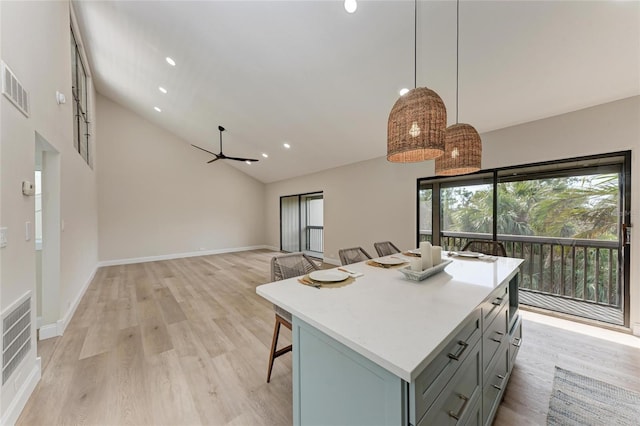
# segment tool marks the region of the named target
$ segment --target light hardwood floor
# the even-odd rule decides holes
[[[255,251],[100,268],[82,300],[64,335],[42,348],[44,370],[42,378],[19,419],[18,425],[89,424],[94,425],[288,425],[292,423],[291,354],[276,359],[270,385],[266,383],[267,362],[274,321],[272,305],[255,294],[255,286],[269,281],[269,261],[274,252],[259,250]],[[624,336],[631,344],[613,343],[600,337],[591,337],[543,323],[533,314],[525,314],[524,339],[509,386],[496,419],[495,425],[544,425],[555,365],[640,391],[640,344],[634,347],[634,337]],[[283,330],[281,345],[290,343],[288,330]]]

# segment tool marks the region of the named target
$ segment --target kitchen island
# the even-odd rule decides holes
[[[517,274],[521,259],[501,258],[494,260],[452,258],[453,262],[441,273],[419,282],[406,280],[396,268],[380,268],[361,263],[349,265],[348,269],[365,274],[352,284],[338,288],[317,288],[301,284],[295,278],[262,285],[257,288],[258,294],[291,313],[293,317],[293,396],[294,424],[392,424],[405,425],[440,424],[445,420],[452,424],[485,424],[491,421],[507,382],[521,338],[521,328],[516,303],[509,303],[509,286],[517,288]]]

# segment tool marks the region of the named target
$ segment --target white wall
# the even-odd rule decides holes
[[[35,133],[42,135],[60,153],[62,173],[61,215],[67,225],[60,242],[62,251],[59,318],[68,317],[70,304],[78,297],[92,275],[97,263],[97,220],[95,186],[95,174],[74,150],[72,136],[72,106],[70,102],[58,106],[55,101],[56,90],[63,92],[71,101],[70,34],[69,4],[65,1],[44,2],[0,2],[0,55],[16,74],[30,94],[31,114],[29,118],[22,115],[2,96],[0,100],[0,149],[2,153],[0,160],[0,225],[9,227],[9,246],[0,250],[0,309],[4,311],[26,292],[32,292],[32,349],[12,378],[0,391],[0,421],[11,423],[20,411],[39,375],[39,364],[36,358],[35,324],[36,320],[35,287],[35,240],[25,241],[25,222],[34,223],[34,198],[22,196],[20,188],[21,180],[34,181],[35,159]]]
[[[268,184],[266,190],[266,211],[267,245],[279,247],[279,196],[323,190],[325,207],[324,214],[325,257],[336,262],[338,249],[353,246],[361,246],[374,254],[373,243],[380,240],[392,240],[401,248],[414,247],[416,240],[416,178],[434,176],[433,162],[400,165],[388,163],[383,157],[280,182]],[[638,187],[640,189],[640,168],[637,151],[640,147],[640,96],[626,99],[554,117],[483,134],[483,168],[492,168],[632,149],[632,186],[635,190],[632,202],[632,223],[640,226]],[[631,281],[631,322],[640,328],[640,265],[632,260]],[[632,244],[640,248],[640,230],[633,233]]]
[[[194,148],[186,142],[99,94],[97,104],[99,144],[98,155],[99,256],[101,261],[131,260],[187,254],[197,252],[212,252],[264,245],[264,184],[221,161],[205,164],[212,156]],[[252,167],[243,163],[241,167]]]
[[[385,158],[378,158],[301,177],[269,184],[266,188],[266,214],[267,244],[274,247],[279,247],[279,196],[323,191],[324,215],[324,254],[327,261],[338,262],[338,249],[348,247],[361,246],[371,254],[376,254],[372,243],[383,240],[390,240],[400,247],[413,247],[416,243],[416,178],[433,175],[433,162],[428,162],[409,164],[398,164],[387,162]]]

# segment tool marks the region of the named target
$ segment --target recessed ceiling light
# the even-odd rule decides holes
[[[159,107],[155,106],[154,109],[155,110],[158,112],[161,112],[162,111]]]
[[[283,143],[283,147],[287,149],[291,148],[290,147],[290,144],[286,143]]]
[[[345,0],[344,3],[344,7],[347,12],[350,13],[350,14],[355,12],[357,8],[357,1],[355,0]]]
[[[407,88],[402,88],[399,92],[400,96],[402,96],[409,92],[410,90]]]
[[[264,158],[268,158],[269,157],[268,154],[264,153],[262,153],[262,155]]]
[[[160,86],[158,88],[160,92],[164,93],[165,95],[167,92],[167,91],[164,87]]]
[[[166,57],[166,58],[167,64],[168,62],[171,66],[175,66],[176,64],[176,62],[170,57]]]
[[[246,160],[245,163],[250,165],[253,163],[249,160]]]

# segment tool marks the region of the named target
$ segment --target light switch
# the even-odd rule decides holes
[[[0,229],[0,248],[6,247],[8,244],[8,229],[9,228],[3,227],[1,228]]]
[[[31,223],[32,222],[28,221],[26,222],[25,223],[25,241],[30,241],[31,237]]]

